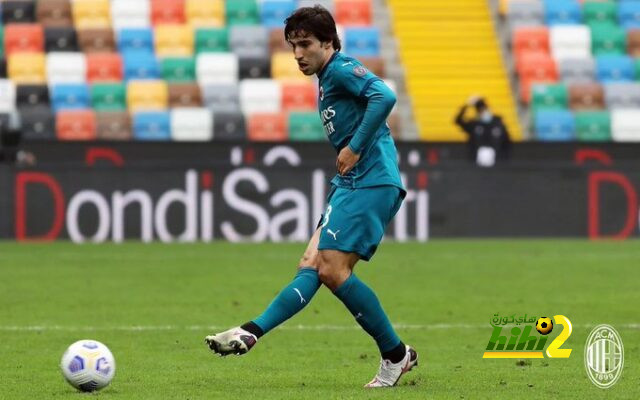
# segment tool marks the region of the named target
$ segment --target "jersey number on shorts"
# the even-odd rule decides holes
[[[324,220],[321,226],[321,228],[324,228],[329,222],[329,218],[332,211],[332,206],[330,205],[329,204],[324,215]]]

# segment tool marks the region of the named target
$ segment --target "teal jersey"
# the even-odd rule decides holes
[[[395,95],[383,84],[381,79],[369,71],[356,59],[335,52],[328,63],[318,75],[319,81],[319,111],[326,135],[337,152],[349,145],[356,153],[360,154],[360,159],[352,170],[344,176],[338,174],[330,181],[334,186],[348,188],[360,188],[387,185],[395,186],[404,191],[397,163],[397,152],[386,119],[387,115],[377,116],[376,126],[368,126],[366,131],[357,131],[362,128],[369,101],[371,95],[384,95],[391,98],[392,105],[395,101]],[[370,107],[369,117],[379,113]],[[366,141],[352,139],[359,132],[358,139],[366,137]],[[360,148],[352,147],[356,141]],[[390,109],[383,112],[389,113]]]

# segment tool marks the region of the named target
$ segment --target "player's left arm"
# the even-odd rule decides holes
[[[385,123],[396,102],[396,97],[392,90],[380,79],[372,79],[359,95],[367,101],[367,106],[361,123],[348,145],[342,149],[338,157],[337,162],[338,172],[343,175],[349,172],[355,165],[359,159],[362,151],[368,147],[375,138],[376,133],[382,124]]]

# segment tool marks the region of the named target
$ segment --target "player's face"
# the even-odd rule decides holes
[[[320,42],[314,35],[301,32],[293,36],[289,37],[288,42],[292,48],[294,55],[299,67],[300,71],[309,76],[320,72],[330,58],[334,51],[331,42]]]

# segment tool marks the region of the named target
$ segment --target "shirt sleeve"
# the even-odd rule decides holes
[[[354,153],[359,154],[370,145],[375,138],[376,133],[380,127],[386,120],[396,102],[396,97],[392,90],[378,78],[371,83],[366,85],[361,89],[363,93],[362,97],[366,98],[367,102],[366,110],[361,123],[348,145]]]
[[[345,62],[339,61],[333,72],[335,84],[353,96],[358,97],[364,97],[366,91],[373,82],[382,80],[355,60],[349,61],[348,58]]]

